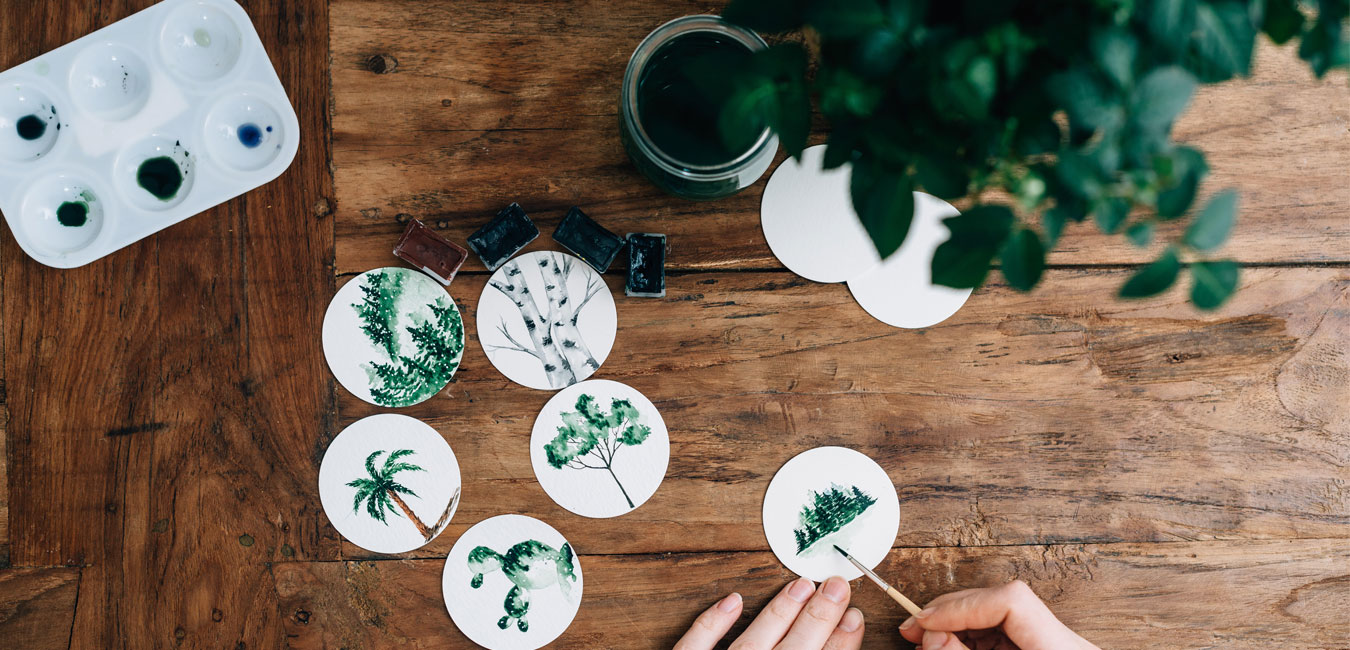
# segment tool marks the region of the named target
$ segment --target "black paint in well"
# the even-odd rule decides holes
[[[495,271],[512,256],[539,236],[539,231],[520,206],[516,203],[512,203],[501,211],[489,222],[472,234],[467,241],[468,245],[480,258],[488,270]]]
[[[601,273],[605,272],[623,247],[624,240],[594,221],[574,205],[566,215],[553,234],[553,239],[568,249]]]
[[[664,297],[666,293],[665,270],[666,244],[666,236],[662,234],[631,233],[627,235],[629,264],[628,275],[625,291],[626,295],[636,297]]]

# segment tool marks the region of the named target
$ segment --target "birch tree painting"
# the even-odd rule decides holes
[[[514,381],[540,389],[560,389],[584,380],[598,370],[612,345],[616,323],[606,315],[613,312],[613,299],[602,278],[588,266],[573,256],[557,252],[537,252],[506,262],[490,279],[479,309],[479,332],[485,351],[495,366]],[[505,299],[506,303],[489,301],[489,293]],[[522,372],[525,367],[533,368],[536,372]],[[593,311],[597,317],[588,323]]]

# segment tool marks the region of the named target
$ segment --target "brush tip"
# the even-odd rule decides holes
[[[837,545],[832,545],[835,550],[846,558],[850,555],[843,549]]]

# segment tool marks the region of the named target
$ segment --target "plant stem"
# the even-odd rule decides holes
[[[432,540],[433,534],[424,523],[413,513],[409,507],[397,493],[393,490],[387,490],[387,492],[401,509],[405,515],[417,528],[420,534],[428,541]]]
[[[620,489],[630,509],[634,509],[636,507],[622,485],[619,481],[608,463],[605,468],[611,475]]]

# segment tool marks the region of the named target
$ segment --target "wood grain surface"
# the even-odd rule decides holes
[[[996,283],[978,291],[954,318],[927,330],[894,330],[866,316],[843,286],[810,283],[784,270],[765,245],[756,214],[763,183],[724,201],[694,204],[664,195],[637,175],[617,142],[617,89],[629,52],[648,31],[671,17],[719,10],[722,1],[244,0],[301,119],[303,142],[295,165],[277,181],[83,268],[58,272],[27,259],[6,229],[0,237],[0,327],[4,412],[0,425],[0,646],[31,648],[469,648],[446,614],[439,590],[443,556],[469,525],[511,511],[547,520],[577,547],[588,585],[581,611],[558,648],[668,648],[700,610],[734,589],[755,609],[791,577],[768,551],[758,519],[763,492],[776,469],[795,453],[823,444],[849,445],[877,459],[895,482],[901,502],[900,537],[880,571],[918,602],[958,589],[1026,579],[1067,623],[1104,648],[1350,648],[1350,141],[1350,92],[1344,72],[1315,82],[1290,49],[1261,45],[1253,78],[1203,90],[1177,132],[1209,153],[1209,192],[1232,185],[1243,192],[1242,221],[1224,252],[1248,263],[1239,293],[1218,313],[1199,313],[1185,303],[1184,286],[1149,301],[1119,302],[1113,292],[1136,265],[1155,254],[1081,229],[1066,234],[1040,289],[1024,295]],[[671,282],[667,299],[624,298],[621,272],[605,275],[619,307],[619,339],[598,376],[630,384],[654,400],[671,430],[671,466],[659,492],[620,520],[585,520],[555,505],[535,482],[527,448],[533,418],[550,394],[512,385],[491,367],[477,342],[474,313],[487,276],[475,258],[449,289],[465,315],[469,344],[457,379],[433,400],[399,411],[429,422],[453,445],[465,475],[462,508],[431,545],[396,557],[371,554],[342,540],[319,508],[317,474],[324,449],[345,424],[380,411],[337,388],[323,360],[318,328],[333,291],[360,271],[399,263],[389,252],[408,218],[418,217],[458,242],[509,201],[520,201],[545,233],[529,250],[558,248],[547,236],[573,203],[614,231],[669,234]],[[14,65],[145,7],[150,0],[0,1],[0,69]],[[868,621],[867,648],[899,648],[899,608],[861,580],[854,594]]]

